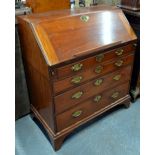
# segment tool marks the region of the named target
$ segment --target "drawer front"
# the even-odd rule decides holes
[[[123,67],[132,63],[134,58],[134,56],[132,55],[128,55],[130,56],[119,58],[121,59],[114,60],[105,64],[100,64],[92,67],[88,70],[84,72],[82,72],[74,76],[57,81],[54,82],[54,91],[56,94],[60,92],[64,91],[72,87],[78,86],[82,84],[82,83],[86,81],[97,77],[103,75],[101,74],[106,74],[110,72],[112,72]]]
[[[109,105],[128,94],[129,83],[125,83],[121,85],[108,91],[102,92],[101,92],[90,98],[86,101],[75,107],[63,113],[56,116],[57,126],[58,131],[60,131],[65,128],[69,127],[71,125],[76,123],[89,116],[95,112],[101,109],[102,108],[104,108]]]
[[[107,75],[98,77],[98,78],[87,83],[81,86],[75,88],[62,94],[55,97],[55,108],[56,114],[58,114],[66,110],[71,107],[72,107],[85,100],[91,96],[92,96],[95,94],[105,90],[122,83],[125,81],[129,81],[130,77],[131,70],[131,66],[128,66],[120,70]]]
[[[111,59],[116,58],[120,58],[118,57],[124,56],[128,54],[130,54],[130,53],[135,51],[135,46],[134,48],[133,44],[130,44],[116,49],[114,50],[113,50],[103,53],[100,54],[83,60],[75,63],[73,64],[67,65],[64,67],[59,68],[56,70],[57,74],[57,78],[60,79],[58,78],[63,78],[78,74],[79,73],[82,71],[89,69],[90,67],[98,64],[101,63],[108,61]]]

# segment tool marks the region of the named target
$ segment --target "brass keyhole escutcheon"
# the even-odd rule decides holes
[[[71,69],[73,69],[71,70],[75,72],[81,70],[83,66],[83,64],[79,64],[81,63],[73,65]]]
[[[79,84],[83,78],[81,77],[83,76],[76,76],[78,77],[74,77],[71,81],[71,83],[75,84]]]
[[[79,117],[82,113],[82,110],[77,110],[79,111],[76,111],[71,115],[75,118]]]
[[[115,76],[114,75],[113,80],[119,81],[117,80],[120,80],[121,76],[121,74],[119,74]]]
[[[81,91],[78,92],[72,95],[72,99],[79,99],[83,94],[83,92]]]
[[[96,86],[100,86],[103,82],[103,80],[101,79],[97,79],[94,84]]]
[[[104,58],[104,54],[100,54],[96,56],[96,61],[98,62],[102,62]]]
[[[98,95],[94,98],[94,102],[99,102],[101,100],[102,96],[101,95]]]
[[[117,56],[119,56],[123,54],[124,50],[123,49],[119,49],[115,52]]]
[[[99,74],[100,73],[102,72],[103,68],[104,67],[100,65],[95,68],[95,73]]]
[[[85,22],[89,22],[88,21],[90,17],[87,15],[83,15],[80,17],[81,21]]]

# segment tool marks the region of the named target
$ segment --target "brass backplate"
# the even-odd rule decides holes
[[[85,22],[89,22],[88,21],[90,17],[87,15],[83,15],[80,17],[81,21]]]

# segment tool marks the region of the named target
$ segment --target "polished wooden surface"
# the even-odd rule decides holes
[[[48,21],[50,18],[50,20],[53,19],[61,18],[62,17],[73,16],[77,14],[90,13],[88,12],[104,11],[102,10],[106,11],[106,10],[108,11],[115,10],[118,8],[113,6],[113,7],[106,5],[97,5],[99,6],[92,7],[88,7],[80,8],[72,9],[58,10],[50,11],[42,13],[29,14],[27,17],[27,15],[25,15],[21,17],[25,20],[29,20],[28,19],[32,22],[35,23],[39,23],[44,21]]]
[[[65,129],[59,132],[55,133],[53,133],[53,131],[49,127],[44,120],[44,119],[33,106],[34,105],[31,105],[31,109],[34,115],[40,122],[43,126],[46,131],[46,132],[49,136],[49,138],[52,144],[55,151],[59,150],[61,148],[62,144],[63,143],[65,138],[74,130],[84,124],[94,119],[111,109],[118,105],[122,104],[126,107],[124,108],[129,108],[131,104],[130,103],[130,97],[131,96],[127,95],[121,98],[122,99],[117,100],[111,104],[110,104],[107,106],[95,112],[89,116],[79,121],[78,121],[74,124],[73,124]]]
[[[86,99],[96,94],[109,88],[112,88],[126,81],[130,80],[130,78],[131,77],[127,76],[131,74],[131,66],[128,66],[122,69],[107,75],[101,76],[95,79],[96,80],[91,80],[91,81],[86,83],[81,86],[71,89],[71,90],[64,93],[55,97],[55,110],[56,114],[60,113],[68,109],[77,105],[82,102]],[[72,99],[72,95],[80,91],[84,92],[80,99]],[[98,86],[99,85],[95,85],[95,83],[97,80],[101,80],[102,78],[102,83]],[[117,80],[113,78],[117,76],[118,76],[118,75],[122,76]]]
[[[119,86],[112,89],[108,90],[104,92],[100,92],[94,96],[93,96],[88,100],[77,106],[68,111],[61,114],[56,117],[57,122],[58,130],[59,131],[77,122],[90,115],[96,111],[107,106],[111,103],[112,103],[117,100],[126,95],[127,95],[129,86],[128,83],[126,83]],[[100,101],[98,102],[94,102],[94,99],[96,95],[101,95],[102,97]],[[82,111],[79,117],[74,117],[72,114],[77,111],[78,111],[80,110]],[[115,93],[117,92],[120,94],[115,99],[111,96]]]
[[[30,21],[34,34],[37,38],[38,42],[42,48],[42,51],[47,62],[50,66],[79,57],[81,57],[87,52],[89,53],[103,49],[104,51],[108,47],[118,43],[118,44],[131,41],[136,39],[135,33],[129,25],[128,22],[120,9],[115,8],[114,10],[108,11],[103,9],[101,12],[101,10],[92,12],[87,11],[82,13],[77,13],[76,16],[68,15],[69,16],[59,15],[59,18],[50,18],[46,21],[38,22],[32,22],[28,15],[26,19]],[[89,18],[88,22],[84,22],[79,18],[83,15],[87,15]],[[92,9],[93,11],[93,6]],[[51,14],[52,16],[52,11]]]
[[[26,0],[26,6],[27,6],[32,8],[32,12],[35,13],[45,12],[47,11],[54,10],[65,9],[69,9],[70,7],[70,0]]]
[[[73,85],[70,81],[74,78],[73,77],[79,76],[78,75],[83,77],[83,82],[87,80],[89,80],[98,76],[109,73],[110,72],[114,71],[123,67],[129,64],[133,61],[134,58],[133,55],[131,55],[127,57],[121,57],[123,58],[116,60],[118,59],[113,59],[109,62],[105,63],[101,63],[97,65],[93,66],[90,67],[92,68],[87,69],[87,73],[86,70],[83,70],[83,72],[80,72],[75,75],[77,76],[73,76],[66,78],[65,79],[60,81],[54,82],[54,89],[56,93],[59,91],[61,91],[65,89],[68,89],[66,88]],[[100,66],[103,68],[100,73],[96,73],[95,71],[97,67],[101,67]],[[116,66],[116,64],[114,64],[121,60],[122,62],[123,60],[122,66]],[[76,86],[78,86],[77,84]],[[66,87],[64,87],[65,85]]]
[[[127,108],[130,102],[129,87],[134,57],[136,40],[136,36],[122,12],[121,10],[115,7],[105,6],[100,6],[98,7],[94,7],[74,10],[52,11],[54,12],[41,13],[19,17],[19,26],[24,64],[27,77],[31,106],[34,116],[39,120],[46,130],[55,150],[59,149],[65,137],[76,128],[115,106],[119,104],[124,104]],[[80,19],[89,19],[87,22]]]
[[[25,72],[26,72],[26,79],[28,87],[29,95],[30,99],[30,103],[34,105],[36,109],[41,114],[52,130],[56,131],[55,130],[54,120],[50,116],[54,116],[53,109],[54,111],[53,105],[51,100],[52,96],[52,90],[50,84],[49,86],[50,81],[49,74],[49,70],[47,65],[36,41],[34,36],[28,24],[23,20],[19,19],[19,31],[21,46],[23,60]]]
[[[86,97],[87,97],[87,95],[85,96],[85,95],[80,98],[81,99],[75,100],[71,100],[71,98],[72,94],[73,94],[81,90],[87,93],[86,94],[88,93],[89,95],[91,95],[90,91],[89,94],[88,92],[88,90],[93,89],[91,88],[85,88],[85,85],[84,87],[83,85],[84,88],[82,88],[81,84],[80,87],[77,87],[69,91],[67,91],[67,93],[60,95],[55,98],[55,103],[61,103],[61,105],[65,104],[65,105],[69,104],[73,103],[71,104],[77,104],[75,103],[79,102],[83,99],[85,99],[84,96]],[[115,66],[115,62],[117,62],[117,60],[113,63],[109,65],[109,63],[107,66],[103,66],[104,69],[103,70],[100,74],[100,76],[102,72],[102,75],[108,72],[117,70],[118,69],[123,67],[123,66],[128,65],[132,63],[133,61],[133,55],[129,56],[125,59],[120,59],[124,61],[124,63],[122,67],[121,65],[121,67],[117,67]],[[93,68],[93,69],[89,71],[89,70],[85,73],[89,73],[90,71],[90,75],[87,74],[87,76],[92,77],[93,74],[94,77],[98,75],[99,74],[97,74],[94,72],[95,68]],[[95,90],[96,92],[96,89]]]
[[[106,52],[104,50],[101,54],[101,50],[99,54],[89,58],[85,59],[81,61],[77,61],[77,62],[72,64],[66,65],[57,69],[56,71],[57,75],[57,78],[63,79],[63,78],[74,75],[79,74],[79,72],[85,71],[86,70],[90,68],[91,65],[92,67],[97,65],[101,63],[106,64],[106,63],[111,61],[111,59],[117,58],[115,59],[122,57],[120,56],[125,56],[127,54],[131,53],[132,50],[134,53],[135,47],[131,44],[128,45],[124,46],[120,48],[120,47],[110,51]],[[76,64],[81,64],[83,65],[81,70],[77,71],[78,72],[74,72],[71,68]],[[99,56],[103,57],[100,62],[99,60],[98,62],[97,58],[98,56],[101,57]],[[124,50],[119,55],[117,54],[121,51],[119,50]],[[101,55],[102,54],[104,55]]]

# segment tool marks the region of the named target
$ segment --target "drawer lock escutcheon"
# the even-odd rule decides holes
[[[73,70],[71,71],[76,71],[74,72],[81,70],[83,66],[83,64],[79,64],[81,63],[73,65],[71,69]]]
[[[87,15],[83,15],[80,17],[81,21],[85,22],[89,22],[88,21],[90,17]]]
[[[116,62],[115,65],[115,66],[120,67],[123,65],[123,60],[120,60]]]
[[[82,78],[82,76],[76,76],[78,77],[74,77],[71,81],[71,83],[75,84],[79,84],[81,82]]]
[[[100,73],[102,72],[103,68],[104,67],[100,65],[95,68],[95,73],[99,74]]]
[[[94,99],[94,102],[98,103],[101,99],[103,97],[101,95],[97,95]]]
[[[83,92],[81,91],[78,92],[72,95],[72,99],[79,99],[83,94]]]
[[[117,80],[120,80],[121,76],[120,74],[119,74],[115,76],[114,75],[113,80],[119,81]]]
[[[119,49],[114,53],[118,56],[119,56],[123,54],[124,50],[123,49]]]
[[[82,113],[82,110],[77,110],[79,111],[76,111],[71,115],[75,118],[79,117]]]
[[[111,97],[114,99],[115,99],[119,96],[119,92],[114,92],[116,93],[113,93]]]
[[[97,79],[94,84],[96,86],[100,86],[103,82],[103,80],[101,79]]]
[[[98,62],[102,62],[104,58],[104,54],[100,54],[96,56],[96,61]]]

